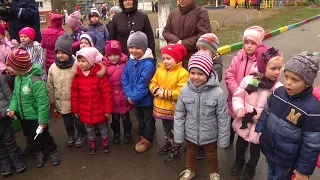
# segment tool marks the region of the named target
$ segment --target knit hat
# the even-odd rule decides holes
[[[91,66],[94,66],[95,62],[97,61],[97,62],[102,60],[102,56],[99,55],[99,51],[96,48],[92,47],[81,48],[76,54],[77,59],[79,57],[77,56],[82,56],[86,58],[88,62]]]
[[[315,56],[312,54],[306,51],[303,51],[303,52],[291,58],[286,64],[284,68],[284,71],[290,71],[296,74],[302,78],[308,85],[312,86],[315,79],[319,70],[319,61],[320,61],[319,57]]]
[[[76,12],[71,13],[68,18],[66,23],[72,28],[74,29],[78,29],[82,23],[81,20],[81,15],[79,11],[74,11]]]
[[[4,36],[5,36],[5,29],[1,23],[0,25],[0,34]]]
[[[248,28],[244,31],[243,42],[245,42],[247,40],[251,40],[255,42],[258,45],[262,44],[262,42],[264,38],[265,34],[265,32],[263,28],[259,26],[253,26]]]
[[[276,56],[280,56],[279,51],[274,48],[273,47],[262,44],[258,46],[255,53],[256,58],[256,62],[257,66],[259,72],[264,74],[266,69],[267,64],[271,58],[275,57]]]
[[[26,49],[22,48],[19,48],[15,50],[10,52],[7,57],[7,62],[6,62],[8,65],[9,66],[15,70],[22,71],[28,71],[32,66],[31,62],[30,55]]]
[[[19,31],[19,37],[22,33],[23,34],[27,36],[32,40],[34,40],[34,39],[36,35],[36,33],[34,29],[30,27],[26,27],[24,28]]]
[[[167,54],[173,58],[177,63],[181,62],[183,58],[187,55],[187,51],[185,47],[183,45],[179,44],[170,44],[162,48],[161,53],[162,54]]]
[[[122,10],[119,6],[115,6],[109,9],[111,10],[108,11],[113,12],[114,10],[115,14],[122,12]]]
[[[122,48],[120,42],[116,40],[109,40],[111,41],[107,41],[106,44],[105,50],[106,56],[109,56],[111,54],[116,54],[120,56],[121,56],[122,52]]]
[[[80,41],[83,39],[85,39],[89,42],[91,47],[95,47],[96,41],[97,41],[96,37],[93,33],[89,32],[87,32],[83,34],[80,36]]]
[[[208,48],[213,54],[216,53],[219,46],[219,40],[217,36],[213,33],[207,33],[203,35],[197,40],[196,46],[198,47],[199,46],[204,46]]]
[[[58,51],[62,51],[69,55],[70,56],[72,56],[72,42],[73,42],[71,37],[70,36],[66,34],[63,34],[59,36],[55,44],[55,52]]]
[[[91,9],[89,16],[89,20],[92,16],[95,16],[100,17],[100,14],[97,9]]]
[[[134,45],[134,47],[144,50],[145,52],[148,47],[148,39],[145,33],[144,33],[140,31],[136,31],[136,32],[131,33],[127,41],[127,47],[130,48],[128,47],[133,47]]]
[[[189,59],[188,66],[188,70],[190,73],[191,68],[197,68],[201,70],[208,76],[210,75],[212,67],[213,67],[213,63],[212,58],[207,52],[197,52]]]

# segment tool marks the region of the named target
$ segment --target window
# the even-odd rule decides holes
[[[37,2],[38,7],[43,8],[43,2],[41,1],[42,2]]]
[[[44,15],[40,15],[40,22],[46,22],[46,17]]]

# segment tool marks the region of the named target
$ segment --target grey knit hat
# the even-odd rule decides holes
[[[145,52],[148,47],[148,40],[146,34],[140,31],[135,31],[137,32],[132,32],[129,37],[127,41],[127,46],[128,48],[133,46],[143,50],[144,50]]]
[[[308,85],[312,86],[315,79],[319,70],[319,61],[320,61],[319,57],[313,55],[313,54],[306,51],[303,51],[303,52],[291,58],[286,64],[284,68],[284,71],[288,70],[296,74],[302,78]]]
[[[72,41],[73,43],[71,36],[70,36],[66,34],[62,34],[64,35],[60,35],[57,40],[55,44],[55,52],[59,50],[59,51],[63,51],[64,52],[70,56],[72,56]]]
[[[207,33],[203,35],[197,40],[196,46],[198,47],[199,46],[204,46],[208,48],[213,54],[216,53],[219,46],[219,40],[217,36],[215,34],[211,33]]]

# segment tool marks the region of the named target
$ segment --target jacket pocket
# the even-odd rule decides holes
[[[186,108],[187,114],[187,118],[196,118],[197,111],[195,111],[196,106],[195,103],[195,98],[191,97],[183,97],[182,100],[184,103]]]
[[[207,119],[207,118],[212,119],[215,115],[215,111],[216,101],[208,100],[204,100],[202,104],[201,110],[202,108],[202,113],[203,117]]]

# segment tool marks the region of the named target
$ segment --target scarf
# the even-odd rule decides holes
[[[56,54],[55,56],[55,64],[61,69],[67,69],[73,66],[75,60],[74,60],[73,56],[70,56],[68,60],[64,61],[61,61],[57,59]]]
[[[253,92],[255,92],[259,89],[258,88],[266,89],[270,89],[274,86],[277,81],[272,81],[268,79],[265,77],[261,78],[256,75],[258,74],[255,74],[253,78],[250,81],[245,89],[249,95]]]

